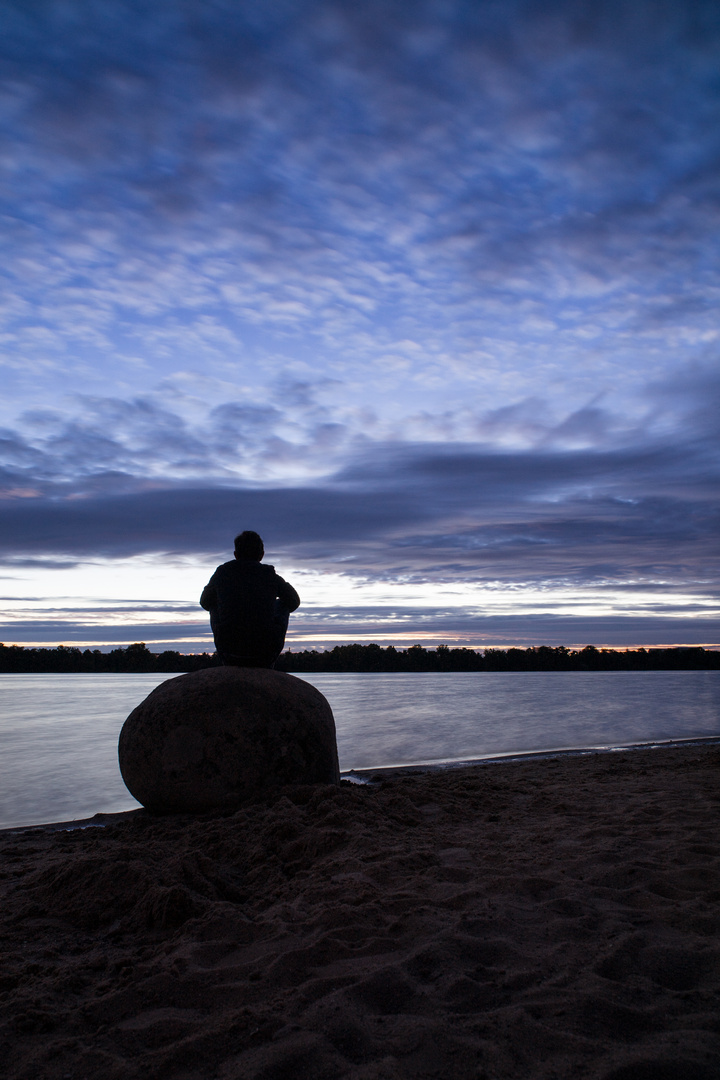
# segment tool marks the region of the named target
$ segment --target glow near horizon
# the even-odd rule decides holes
[[[348,633],[334,631],[334,623],[352,610],[356,627],[366,621],[376,629],[354,630],[352,640],[386,642],[405,647],[417,641],[460,643],[477,648],[493,647],[492,633],[438,631],[403,627],[403,609],[460,609],[480,617],[509,613],[529,615],[551,611],[556,615],[644,615],[660,608],[668,615],[674,606],[680,615],[692,604],[696,620],[715,616],[713,600],[701,603],[693,593],[675,593],[670,603],[664,591],[625,589],[619,606],[614,583],[594,587],[579,597],[576,589],[557,587],[529,589],[498,583],[479,586],[454,584],[358,581],[344,574],[277,567],[298,588],[303,604],[291,619],[286,648],[296,644],[333,643],[349,640]],[[186,559],[173,561],[146,558],[92,562],[79,567],[35,573],[30,578],[17,580],[14,597],[5,580],[5,603],[8,622],[41,619],[44,624],[69,620],[91,632],[83,640],[53,634],[49,626],[43,640],[24,639],[18,643],[31,647],[66,644],[90,648],[99,641],[91,635],[96,626],[129,631],[121,640],[103,644],[129,644],[138,639],[131,630],[142,622],[146,644],[168,643],[167,635],[155,640],[148,632],[156,625],[176,629],[168,648],[190,643],[206,645],[210,652],[214,649],[207,616],[196,600],[215,567],[213,562]],[[194,580],[196,596],[184,587],[182,596],[178,592],[178,581]],[[303,623],[320,619],[324,627],[311,631],[303,630]],[[381,610],[394,627],[383,630]],[[112,575],[113,595],[107,596],[108,574]],[[190,635],[181,634],[185,625],[195,628]],[[30,584],[38,599],[27,599]],[[575,648],[580,642],[557,641]]]

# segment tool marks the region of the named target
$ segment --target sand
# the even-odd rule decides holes
[[[0,1057],[7,1080],[147,1080],[296,1080],[401,1078],[596,1078],[604,1080],[708,1080],[720,1077],[720,835],[720,749],[692,746],[494,765],[387,779],[377,786],[295,787],[228,817],[156,819],[139,810],[103,827],[68,831],[33,830],[0,835],[2,942]]]

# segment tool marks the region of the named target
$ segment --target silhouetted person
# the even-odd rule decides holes
[[[203,591],[200,600],[201,606],[210,612],[210,620],[217,652],[224,664],[234,666],[272,668],[283,648],[290,613],[300,605],[300,598],[293,587],[276,574],[273,566],[261,563],[264,553],[263,541],[256,532],[246,531],[236,537],[234,543],[235,559],[218,567]]]

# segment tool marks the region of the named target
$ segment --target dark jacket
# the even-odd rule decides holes
[[[200,599],[201,606],[210,612],[212,629],[218,651],[248,655],[265,652],[267,645],[277,637],[278,632],[276,600],[288,611],[296,610],[301,601],[294,588],[276,573],[273,566],[248,559],[235,559],[219,566],[204,589]]]

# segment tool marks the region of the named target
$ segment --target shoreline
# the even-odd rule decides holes
[[[462,759],[451,759],[440,762],[418,763],[344,770],[340,775],[341,780],[362,785],[372,784],[374,777],[385,780],[396,777],[446,772],[450,770],[499,764],[527,763],[558,758],[575,757],[647,750],[720,745],[720,735],[695,738],[660,740],[624,745],[561,748],[548,750],[500,753],[478,758]],[[102,827],[129,819],[135,815],[147,813],[142,806],[130,810],[111,813],[98,812],[91,817],[0,828],[0,838],[7,835],[32,831],[69,831]]]

